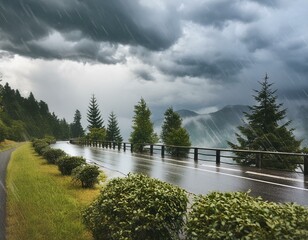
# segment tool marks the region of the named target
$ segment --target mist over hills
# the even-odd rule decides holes
[[[239,132],[237,127],[244,124],[243,120],[244,118],[244,112],[249,112],[249,107],[245,105],[228,105],[217,111],[206,114],[199,114],[193,111],[184,109],[176,111],[183,118],[183,126],[186,128],[190,135],[191,141],[193,146],[206,147],[229,148],[227,141],[236,142],[235,132]],[[303,106],[299,106],[287,111],[287,120],[292,120],[292,123],[290,127],[295,129],[294,133],[297,139],[303,139],[302,145],[306,147],[308,143],[307,139],[308,127],[306,123],[308,122],[308,107]],[[154,122],[154,125],[156,132],[160,133],[163,120],[162,118]]]

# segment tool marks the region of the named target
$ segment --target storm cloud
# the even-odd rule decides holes
[[[174,77],[190,76],[195,77],[203,77],[220,81],[227,78],[226,82],[235,80],[243,69],[249,67],[251,62],[258,58],[257,51],[264,49],[277,53],[287,55],[293,51],[292,47],[307,48],[307,36],[298,35],[297,21],[293,19],[289,20],[293,15],[303,21],[304,13],[299,5],[308,5],[304,1],[298,0],[291,3],[284,0],[280,1],[240,0],[232,1],[224,0],[158,1],[151,3],[144,0],[139,0],[126,1],[122,0],[106,1],[93,0],[89,1],[60,1],[32,0],[28,1],[14,0],[7,1],[1,0],[0,11],[0,48],[4,50],[32,58],[55,59],[69,59],[77,61],[108,64],[125,63],[128,56],[126,51],[119,50],[119,45],[144,49],[160,56],[164,54],[164,60],[157,63],[157,57],[145,59],[141,56],[136,56],[151,65],[156,66],[159,71]],[[305,63],[298,64],[296,59],[281,58],[280,61],[295,67],[297,71],[304,71]],[[288,46],[276,46],[289,41],[294,37]],[[143,76],[149,80],[153,78],[148,74]],[[303,36],[306,41],[300,41]]]
[[[104,63],[109,63],[109,58],[104,58],[91,49],[96,48],[100,49],[102,45],[108,45],[115,49],[117,44],[125,44],[142,46],[151,50],[162,50],[167,48],[174,43],[181,33],[180,25],[172,6],[161,6],[158,4],[147,4],[146,1],[136,1],[138,0],[126,1],[119,0],[111,1],[77,1],[73,0],[65,1],[53,1],[37,0],[23,1],[19,0],[5,1],[1,0],[1,11],[0,17],[1,27],[1,41],[0,45],[2,49],[18,53],[25,56],[41,58],[68,58],[77,59],[86,57]],[[93,45],[83,51],[77,46],[79,41],[87,41]],[[47,43],[58,39],[58,48],[50,48]],[[61,44],[69,50],[65,51],[61,51]],[[108,55],[114,55],[116,51],[111,51]]]
[[[278,91],[281,101],[307,103],[308,45],[307,17],[308,2],[304,0],[233,0],[159,0],[155,1],[139,0],[88,0],[27,0],[0,0],[0,70],[13,86],[40,93],[42,97],[49,97],[52,105],[52,80],[64,88],[72,88],[71,99],[80,98],[78,91],[84,91],[83,102],[96,91],[103,96],[114,96],[114,91],[118,91],[127,104],[133,105],[142,96],[148,100],[157,114],[163,112],[164,108],[172,105],[176,108],[189,108],[193,110],[222,107],[227,104],[251,104],[252,89],[258,89],[258,82],[268,73]],[[120,109],[113,100],[109,110]],[[127,114],[127,108],[120,108],[123,113]],[[61,112],[66,115],[63,104]],[[78,108],[78,99],[74,107]],[[47,91],[44,86],[50,86]]]

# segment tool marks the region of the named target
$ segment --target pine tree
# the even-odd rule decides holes
[[[70,125],[70,129],[71,137],[74,138],[80,137],[84,136],[84,132],[83,128],[81,124],[81,114],[79,110],[77,109],[75,112],[74,119],[73,123]]]
[[[172,107],[170,107],[165,111],[164,116],[164,121],[162,127],[161,138],[164,143],[167,144],[166,142],[168,135],[172,130],[172,129],[176,129],[181,128],[182,122],[182,120],[179,114],[175,112],[174,111]]]
[[[97,101],[94,95],[92,95],[89,105],[87,115],[87,119],[89,123],[88,127],[89,131],[91,128],[102,128],[103,126],[103,119],[102,119],[100,111],[99,112]]]
[[[151,115],[151,111],[150,110],[147,106],[145,101],[142,97],[141,99],[136,106],[135,104],[134,110],[133,125],[133,127],[132,125],[133,130],[130,136],[130,141],[133,145],[133,148],[137,151],[142,152],[143,150],[143,145],[144,143],[148,144],[155,143],[157,140],[157,136],[154,132],[153,124],[150,119]]]
[[[2,74],[0,71],[0,142],[4,141],[7,136],[8,129],[7,128],[3,122],[2,123],[2,118],[1,114],[3,110],[2,100],[3,96],[3,87],[1,83],[2,81]]]
[[[251,110],[244,113],[247,123],[244,125],[238,127],[240,134],[236,133],[238,144],[236,144],[229,142],[229,145],[234,149],[242,149],[268,151],[291,152],[299,152],[301,141],[296,140],[293,133],[294,129],[288,129],[288,127],[291,123],[291,121],[286,121],[286,109],[281,109],[282,104],[277,104],[277,98],[276,94],[277,90],[271,90],[272,83],[269,83],[267,73],[263,82],[259,82],[261,86],[261,90],[254,90],[256,94],[254,98],[258,104],[248,108]],[[285,169],[294,170],[296,167],[296,159],[288,157],[281,157],[279,158],[267,155],[262,162],[262,166],[265,167]],[[244,165],[253,165],[255,162],[255,156],[248,155],[244,153],[237,153],[238,158],[236,161]]]
[[[2,111],[2,106],[3,108],[2,103],[3,88],[2,83],[1,85],[3,75],[2,74],[0,71],[0,114]]]
[[[123,139],[120,133],[120,129],[119,128],[117,119],[115,114],[113,113],[115,112],[111,112],[111,113],[108,120],[107,133],[107,141],[115,142],[120,143],[122,143]]]
[[[179,114],[175,112],[174,112],[172,107],[171,107],[166,110],[166,111],[164,115],[165,116],[164,121],[162,127],[161,138],[164,143],[164,144],[168,145],[181,146],[191,146],[190,138],[188,133],[186,129],[182,127],[182,120]],[[183,149],[168,147],[165,150],[173,156],[178,156],[184,157],[188,155],[189,149],[183,148]]]
[[[40,138],[48,135],[56,137],[59,139],[68,139],[69,136],[68,131],[68,125],[64,119],[60,120],[58,118],[55,114],[51,114],[48,109],[48,105],[42,101],[37,101],[32,93],[26,98],[21,96],[18,90],[11,89],[8,83],[2,88],[2,102],[3,110],[0,114],[0,132],[4,132],[9,139],[19,141],[37,137]]]

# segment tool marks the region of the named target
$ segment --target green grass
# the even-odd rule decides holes
[[[93,200],[99,193],[99,189],[82,189],[79,185],[73,184],[71,177],[62,176],[55,165],[50,165],[43,159],[35,154],[29,142],[18,148],[13,154],[8,167],[7,184],[8,193],[7,214],[7,240],[18,239],[51,239],[55,240],[60,239],[73,240],[84,239],[82,240],[92,239],[91,234],[85,228],[81,221],[81,210]]]
[[[17,143],[13,141],[9,140],[5,140],[2,142],[0,142],[0,152],[13,148],[19,145],[21,143]]]

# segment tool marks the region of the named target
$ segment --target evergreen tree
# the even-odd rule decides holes
[[[86,137],[88,140],[93,141],[105,141],[106,139],[106,132],[105,128],[91,128],[89,132]]]
[[[182,122],[182,120],[179,114],[175,112],[174,111],[172,107],[170,107],[165,111],[164,116],[164,121],[162,127],[161,138],[164,143],[167,144],[166,142],[168,137],[168,134],[173,130],[171,129],[176,129],[181,128]]]
[[[157,140],[157,135],[154,133],[153,124],[150,119],[151,115],[151,111],[150,110],[147,106],[145,101],[142,97],[141,99],[136,106],[135,104],[134,110],[133,125],[132,127],[133,129],[130,136],[130,141],[133,145],[134,150],[137,151],[142,152],[143,150],[143,144],[148,144],[155,143]]]
[[[99,112],[97,101],[94,95],[95,94],[93,94],[90,100],[89,107],[88,106],[87,119],[89,124],[88,127],[89,131],[92,128],[102,128],[103,126],[103,119],[102,119],[100,111]]]
[[[55,114],[51,114],[48,109],[48,105],[42,101],[37,101],[32,93],[31,93],[27,99],[21,96],[18,90],[11,89],[7,82],[2,90],[2,102],[3,110],[0,114],[0,132],[6,135],[7,138],[18,141],[27,140],[32,137],[40,138],[49,135],[63,139],[68,139],[69,135],[67,129],[68,129],[68,125],[64,119],[59,120]]]
[[[4,123],[2,121],[2,111],[3,107],[2,103],[3,93],[3,87],[1,83],[2,81],[2,74],[0,71],[0,142],[4,141],[7,136],[8,129]]]
[[[123,139],[120,133],[120,128],[119,130],[118,122],[116,116],[112,111],[111,113],[108,120],[107,133],[107,141],[115,142],[120,143],[122,143]]]
[[[1,72],[0,73],[0,112],[2,112],[2,102],[3,88],[2,83],[1,85],[2,80],[2,76],[3,76]]]
[[[292,121],[286,121],[286,109],[281,109],[282,104],[277,104],[277,98],[276,94],[277,90],[271,90],[272,83],[268,83],[268,76],[266,75],[263,82],[260,82],[261,90],[254,90],[256,94],[255,98],[257,105],[252,106],[249,113],[245,112],[244,115],[247,121],[245,125],[238,127],[240,134],[236,133],[238,144],[236,144],[229,142],[229,145],[234,149],[260,150],[265,151],[294,152],[299,152],[301,141],[296,140],[293,134],[293,129],[287,129],[291,122]],[[265,167],[285,169],[294,170],[296,167],[296,163],[297,159],[288,157],[280,157],[267,155],[262,158],[262,166]],[[251,165],[255,164],[255,156],[243,153],[237,153],[238,158],[235,160],[244,165]]]
[[[81,124],[81,114],[79,110],[78,109],[75,112],[74,119],[73,123],[70,126],[71,137],[74,138],[80,137],[84,136],[84,132],[83,128]]]
[[[164,121],[162,127],[161,138],[164,143],[164,144],[168,145],[181,146],[191,146],[189,135],[185,128],[182,127],[182,120],[179,114],[175,112],[174,112],[172,107],[171,107],[166,110],[166,111],[164,115]],[[183,148],[183,149],[168,147],[165,150],[173,156],[178,156],[184,157],[188,155],[189,149]]]

